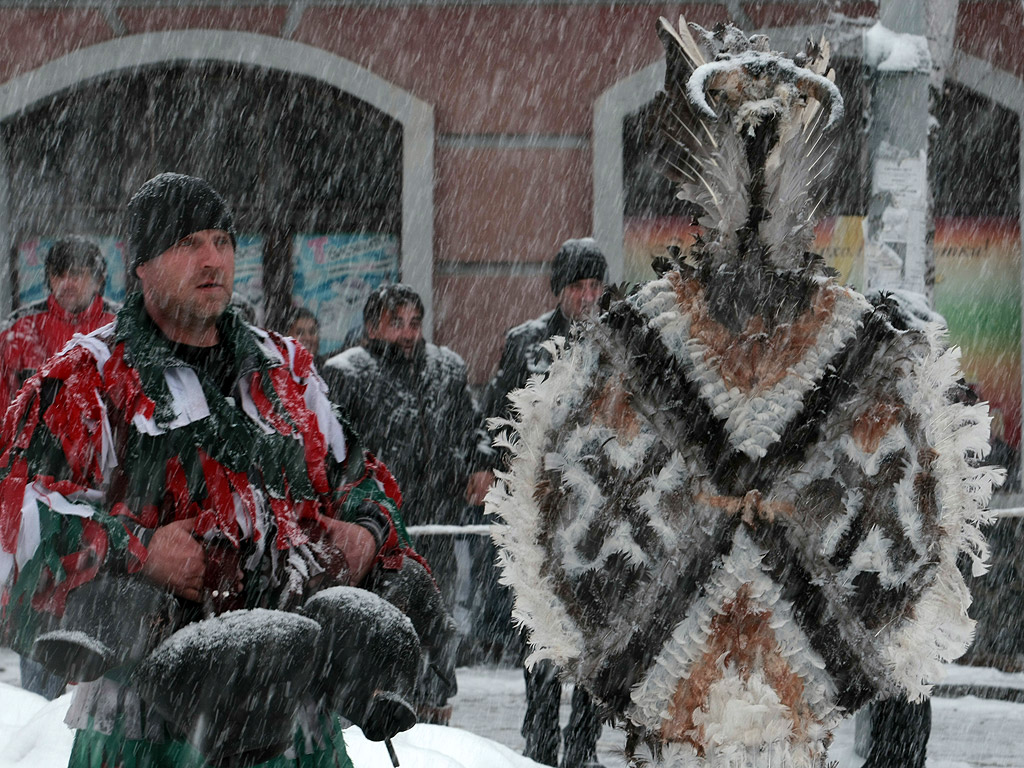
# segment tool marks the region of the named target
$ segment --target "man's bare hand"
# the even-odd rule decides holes
[[[485,470],[472,473],[468,480],[465,492],[465,499],[468,504],[475,506],[483,504],[485,495],[495,479],[493,472],[489,470]]]
[[[204,547],[192,535],[194,520],[189,519],[174,522],[156,529],[148,546],[148,554],[142,569],[143,575],[155,584],[166,587],[173,593],[188,600],[199,601],[202,596],[206,563]]]
[[[377,546],[373,535],[363,526],[337,520],[323,516],[322,519],[326,527],[328,537],[332,544],[344,554],[350,570],[350,584],[354,586],[360,583],[372,565],[377,553]]]

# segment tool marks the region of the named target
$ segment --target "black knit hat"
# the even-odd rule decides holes
[[[175,173],[163,173],[145,182],[128,203],[130,252],[132,269],[161,254],[187,235],[204,230],[213,229],[227,231],[236,244],[232,213],[224,199],[204,179]]]
[[[552,263],[550,282],[552,291],[557,297],[567,285],[579,280],[590,279],[606,280],[607,263],[604,255],[593,238],[568,239],[561,246]]]

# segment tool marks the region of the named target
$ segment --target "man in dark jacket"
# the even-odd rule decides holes
[[[467,493],[490,478],[489,472],[476,472],[489,463],[486,454],[478,454],[477,435],[479,416],[468,388],[465,362],[450,349],[425,342],[422,332],[423,304],[417,293],[405,284],[384,285],[368,297],[363,311],[366,342],[332,357],[324,365],[323,374],[332,396],[361,437],[366,448],[387,464],[403,491],[402,515],[410,525],[456,525],[464,523]],[[454,537],[447,535],[415,536],[416,550],[426,557],[449,607],[455,606],[456,567]]]
[[[550,280],[551,289],[558,301],[557,306],[543,315],[514,327],[506,333],[505,344],[497,372],[488,385],[482,404],[482,411],[489,416],[508,416],[507,394],[525,385],[531,375],[545,373],[551,363],[551,355],[542,347],[543,343],[554,336],[566,336],[574,321],[582,319],[595,308],[604,289],[607,267],[606,260],[593,238],[568,239],[558,251],[552,265]]]
[[[466,490],[476,470],[487,466],[486,456],[478,455],[474,435],[480,419],[467,384],[466,366],[461,357],[448,348],[425,342],[422,332],[423,303],[417,293],[408,285],[390,284],[375,290],[366,300],[363,312],[367,342],[329,358],[322,369],[332,396],[361,437],[366,448],[387,464],[403,491],[402,516],[411,525],[437,524],[455,525],[463,522]],[[417,550],[426,556],[444,593],[451,598],[453,561],[450,553],[451,537],[421,537]]]
[[[559,303],[554,309],[508,331],[498,371],[489,384],[484,399],[484,413],[507,419],[509,412],[508,393],[524,386],[533,375],[544,375],[553,360],[542,344],[553,336],[567,336],[573,322],[583,319],[594,311],[605,286],[607,266],[605,258],[593,238],[569,239],[559,249],[552,264],[550,286]],[[544,661],[525,671],[527,700],[527,709],[522,729],[526,742],[523,755],[546,765],[557,765],[559,746],[559,704],[562,688],[556,669],[550,662]],[[562,768],[579,768],[596,765],[596,743],[601,731],[601,726],[589,694],[581,687],[576,687],[573,693],[570,719],[564,734],[565,747],[561,764]],[[502,601],[496,598],[490,601],[492,610]]]

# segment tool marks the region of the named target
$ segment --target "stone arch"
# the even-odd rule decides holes
[[[41,101],[87,82],[152,65],[209,61],[272,69],[313,78],[361,99],[400,123],[403,129],[402,168],[401,278],[416,288],[425,303],[424,331],[429,337],[433,324],[433,179],[434,117],[433,106],[356,64],[327,51],[301,43],[254,33],[220,30],[179,30],[126,36],[77,50],[0,84],[0,121],[5,120]],[[8,181],[5,173],[0,178],[0,240],[10,241],[10,222],[6,221]],[[0,291],[0,310],[9,309],[10,297]]]

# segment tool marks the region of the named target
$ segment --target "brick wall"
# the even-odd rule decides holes
[[[0,83],[69,52],[119,36],[174,29],[228,29],[284,37],[332,52],[356,63],[435,106],[435,339],[466,356],[474,382],[484,381],[496,363],[504,329],[553,306],[543,266],[564,238],[589,234],[592,226],[592,172],[591,130],[594,100],[614,83],[660,59],[661,48],[653,29],[658,16],[685,17],[707,26],[730,19],[725,3],[516,4],[374,6],[308,3],[299,13],[289,5],[272,3],[234,7],[118,5],[116,0],[108,7],[0,8]],[[1020,2],[961,2],[957,45],[1021,77],[1024,71],[1018,42],[1023,21]],[[825,22],[825,4],[741,3],[746,22],[760,27]],[[838,7],[851,16],[873,16],[874,2],[850,2]]]

